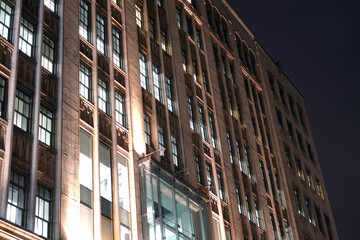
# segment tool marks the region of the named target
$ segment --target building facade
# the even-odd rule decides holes
[[[116,239],[173,240],[207,239],[223,240],[236,239],[338,240],[337,234],[302,96],[283,72],[280,64],[274,62],[254,37],[253,33],[225,0],[0,0],[0,239]]]

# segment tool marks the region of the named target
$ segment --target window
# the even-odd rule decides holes
[[[0,76],[0,116],[4,118],[5,118],[6,114],[6,81],[2,78]]]
[[[188,110],[189,118],[190,128],[194,131],[195,131],[194,116],[193,112],[192,97],[188,96],[187,95]]]
[[[166,76],[165,75],[166,84],[166,88],[167,102],[167,106],[169,111],[172,112],[173,112],[174,108],[173,103],[173,99],[172,86],[172,82],[171,78],[170,78]]]
[[[24,53],[30,57],[32,57],[33,53],[34,37],[34,29],[33,25],[23,18],[21,18],[20,30],[19,49]]]
[[[289,135],[291,140],[294,140],[294,136],[292,124],[288,121],[287,122]]]
[[[13,12],[13,8],[8,4],[5,1],[1,0],[0,3],[0,35],[4,38],[9,41],[11,40],[11,36],[12,32],[11,31],[12,23],[13,19],[12,18]]]
[[[15,106],[14,117],[14,125],[15,125],[25,131],[29,131],[30,111],[30,97],[19,90],[16,90]]]
[[[101,142],[99,142],[99,150],[100,172],[100,184],[101,206],[101,213],[105,216],[109,218],[111,218],[111,212],[112,192],[112,186],[111,169],[111,165],[110,148]]]
[[[289,149],[285,146],[284,145],[285,150],[285,154],[288,167],[293,168],[293,165],[291,159],[291,154]]]
[[[301,161],[298,159],[296,159],[295,164],[296,162],[297,173],[300,178],[304,180],[304,173],[302,167]]]
[[[270,219],[272,226],[273,233],[274,237],[275,240],[278,240],[279,239],[276,226],[273,214],[270,213]]]
[[[152,40],[155,40],[156,34],[154,33],[156,33],[155,29],[154,20],[153,21],[150,17],[148,20],[148,23],[149,35]]]
[[[46,188],[39,185],[37,185],[36,205],[35,220],[35,227],[34,231],[35,233],[44,237],[47,238],[49,234],[50,218],[50,211],[51,213],[50,205],[51,197],[50,190]]]
[[[240,146],[240,142],[237,140],[235,141],[236,145],[236,148],[238,156],[239,163],[239,167],[242,172],[244,172],[244,170],[242,158]]]
[[[122,35],[121,31],[120,31],[115,28],[113,28],[113,61],[115,65],[124,70],[123,54],[122,49]]]
[[[330,240],[331,240],[335,239],[333,238],[332,229],[329,217],[326,215],[324,215],[325,221],[327,227],[328,235]]]
[[[188,69],[188,67],[187,56],[185,51],[182,51],[182,61],[183,59],[182,63],[183,69],[186,73]]]
[[[308,186],[314,190],[315,190],[313,179],[311,174],[310,170],[306,170],[306,175]]]
[[[202,71],[202,79],[204,88],[208,93],[210,89],[209,87],[209,84],[207,80],[207,75],[206,71]]]
[[[149,84],[148,73],[146,59],[145,55],[141,52],[139,52],[139,56],[140,72],[140,76],[141,84],[142,88],[143,88],[149,92],[150,92]]]
[[[194,39],[193,29],[192,20],[188,18],[186,20],[187,26],[187,30],[188,36],[192,39]]]
[[[305,205],[307,210],[308,218],[308,219],[311,224],[315,225],[315,220],[314,220],[312,211],[311,207],[311,203],[309,199],[305,199]]]
[[[251,166],[250,157],[247,146],[246,148],[244,148],[245,155],[248,171],[248,175],[250,179],[253,179],[252,171]]]
[[[315,182],[316,182],[316,186],[317,194],[323,199],[324,199],[324,195],[321,184],[319,179],[316,179]]]
[[[294,194],[297,208],[299,214],[304,215],[301,203],[300,197],[298,192],[295,188],[294,190]]]
[[[193,66],[192,70],[193,76],[194,81],[197,81],[198,80],[198,76],[197,78],[198,74],[197,61],[193,61]]]
[[[300,121],[302,126],[306,129],[305,121],[304,120],[303,109],[298,105],[297,105],[299,117]]]
[[[227,132],[227,140],[229,149],[230,157],[230,161],[233,165],[234,163],[234,159],[232,147],[231,138],[230,132]]]
[[[250,200],[248,195],[245,195],[245,199],[246,203],[247,211],[249,221],[255,222],[254,221],[253,216],[253,212],[252,208],[250,204]]]
[[[129,185],[128,168],[127,159],[118,154],[117,156],[118,162],[118,174],[119,194],[119,200],[120,208],[124,209],[125,211],[130,212],[130,208],[129,189]]]
[[[25,190],[26,186],[25,181],[25,176],[22,175],[17,173],[18,172],[11,171],[9,188],[7,209],[6,218],[9,221],[21,226],[24,226],[25,206]]]
[[[181,11],[180,9],[176,9],[176,13],[177,25],[179,28],[182,28],[182,24]]]
[[[300,133],[298,132],[297,131],[297,136],[299,145],[301,150],[305,151],[303,140],[303,139]]]
[[[201,166],[200,159],[198,155],[196,155],[194,156],[195,160],[196,168],[197,179],[198,183],[201,183],[202,185],[202,177]]]
[[[199,106],[199,110],[200,122],[200,126],[201,134],[202,138],[206,141],[208,141],[207,128],[206,123],[204,110],[202,106],[200,104]]]
[[[206,167],[207,179],[207,186],[209,187],[210,191],[214,193],[215,194],[217,194],[213,191],[215,190],[213,184],[213,179],[212,168],[210,164],[208,163],[206,163]]]
[[[91,135],[82,129],[80,129],[79,140],[80,138],[80,155],[79,172],[80,194],[80,199],[81,203],[82,203],[90,207],[91,207],[92,203],[91,198],[92,185],[93,180],[92,178],[93,174],[92,155],[92,142],[93,140]]]
[[[135,4],[136,18],[136,23],[141,29],[143,26],[143,11],[142,7],[141,7],[137,4]]]
[[[171,135],[171,140],[172,152],[172,156],[173,162],[175,166],[179,166],[178,152],[177,139],[175,136]]]
[[[278,82],[278,86],[281,100],[282,103],[286,108],[287,106],[285,98],[284,90],[283,86],[279,83]]]
[[[213,115],[209,114],[210,129],[212,141],[212,145],[215,149],[219,150],[218,148],[218,144],[216,132],[216,129]]]
[[[288,99],[290,107],[291,112],[294,117],[295,115],[294,100],[290,95],[289,96],[288,94]]]
[[[168,53],[168,46],[167,33],[165,31],[161,31],[161,46],[162,50]]]
[[[244,211],[243,206],[241,195],[240,188],[238,187],[236,187],[236,194],[237,198],[238,208],[239,214],[240,212],[243,216],[244,215]]]
[[[307,148],[309,157],[313,162],[314,160],[314,154],[312,150],[311,146],[308,142],[307,144]]]
[[[262,161],[260,161],[260,168],[262,177],[264,184],[265,190],[268,194],[269,192],[268,181],[267,181],[265,169]]]
[[[226,202],[227,201],[226,198],[226,194],[224,185],[223,178],[221,173],[217,172],[217,175],[219,187],[219,191],[220,199]]]
[[[315,211],[318,223],[318,224],[320,231],[324,233],[324,229],[322,220],[320,210],[318,207],[314,206],[315,207]]]
[[[89,68],[85,65],[82,63],[80,63],[79,78],[80,84],[79,89],[81,97],[82,96],[89,101],[91,101],[91,72]]]
[[[163,5],[163,0],[157,0],[157,5],[161,8]]]
[[[90,8],[88,3],[84,0],[80,0],[79,15],[79,32],[80,36],[90,42],[91,31],[90,18]]]
[[[144,114],[144,125],[145,139],[145,143],[149,145],[151,144],[151,134],[150,121],[150,117],[148,115]]]
[[[39,129],[39,140],[49,146],[52,146],[53,132],[53,112],[46,108],[42,106],[40,106],[40,110]]]
[[[256,217],[258,227],[261,227],[259,228],[264,229],[264,227],[262,219],[261,211],[257,202],[258,201],[254,201],[254,205],[255,209]]]
[[[280,200],[280,204],[283,206],[285,206],[285,202],[283,192],[281,189],[279,178],[277,173],[274,173],[276,185],[277,185],[279,200]]]
[[[277,117],[278,121],[278,123],[281,129],[282,128],[283,130],[283,122],[281,112],[278,110],[276,110]]]
[[[164,128],[159,125],[158,126],[158,137],[159,149],[161,149],[165,148],[165,141],[164,132]]]
[[[53,41],[45,35],[44,36],[42,48],[42,67],[43,67],[47,70],[52,73],[54,73],[54,69],[55,53],[55,45]]]
[[[97,50],[104,54],[106,54],[106,47],[105,38],[106,34],[105,25],[105,18],[99,14],[96,14],[96,23],[97,43]]]
[[[115,91],[115,107],[116,121],[122,126],[126,128],[127,127],[126,120],[126,115],[125,100],[125,96],[117,91]]]
[[[109,108],[109,103],[108,88],[108,84],[104,81],[99,78],[98,81],[98,101],[99,109],[108,114],[110,113]]]
[[[158,66],[154,65],[152,67],[153,80],[154,84],[154,91],[155,99],[162,103],[163,103],[163,94],[162,83],[160,77],[160,71]]]
[[[54,12],[55,12],[56,9],[54,8],[56,7],[55,0],[44,0],[44,5],[49,9]]]
[[[197,44],[197,46],[201,49],[203,49],[202,38],[201,34],[201,30],[200,29],[196,29]]]

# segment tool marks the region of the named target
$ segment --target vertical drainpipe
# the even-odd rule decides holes
[[[19,46],[20,24],[22,8],[22,0],[17,0],[15,5],[14,24],[14,47],[12,52],[11,61],[11,68],[10,77],[8,83],[8,103],[7,110],[8,124],[6,128],[5,139],[5,150],[0,182],[1,186],[0,207],[0,217],[4,219],[6,218],[6,214],[8,198],[8,191],[10,178],[12,153],[13,143],[12,145],[13,137],[14,108],[17,80],[18,65],[19,53]]]
[[[98,64],[97,52],[97,45],[96,38],[97,40],[96,23],[96,1],[94,0],[91,3],[91,28],[93,45],[93,49],[92,53],[93,57],[92,70],[92,85],[94,105],[93,118],[93,129],[94,133],[93,138],[93,182],[93,225],[94,227],[93,232],[94,236],[94,240],[101,240],[101,207],[100,184],[100,178],[99,155],[99,128],[98,105],[98,73],[97,68]]]
[[[27,229],[34,232],[35,218],[35,204],[37,184],[38,155],[39,145],[39,122],[40,102],[41,80],[41,72],[42,68],[41,64],[42,50],[43,30],[44,10],[44,0],[40,0],[38,23],[37,29],[35,51],[36,68],[35,69],[34,103],[33,105],[34,109],[33,114],[33,127],[32,125],[33,133],[33,137],[32,150],[30,162],[31,167],[30,168],[29,184],[28,201],[27,224]]]
[[[58,53],[57,62],[57,74],[58,78],[57,89],[57,100],[56,129],[55,133],[56,133],[55,145],[57,150],[55,166],[55,179],[54,200],[54,204],[53,211],[54,209],[53,226],[53,240],[59,240],[61,232],[60,231],[61,192],[61,175],[62,143],[62,88],[63,84],[62,80],[63,76],[62,72],[63,68],[63,61],[64,31],[64,0],[58,0],[58,13],[60,18],[59,23]]]
[[[107,2],[107,30],[108,46],[109,66],[109,96],[110,102],[111,124],[111,138],[112,142],[111,149],[111,168],[112,190],[112,212],[113,240],[120,240],[121,236],[120,227],[120,212],[119,200],[118,177],[117,152],[117,139],[116,122],[115,99],[114,74],[113,49],[112,27],[111,14],[111,1],[109,0]]]

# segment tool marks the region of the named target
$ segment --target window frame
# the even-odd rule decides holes
[[[21,17],[20,27],[19,46],[19,50],[25,54],[26,55],[32,58],[34,53],[35,35],[35,28],[33,24],[32,24],[23,17]],[[26,40],[25,38],[26,36]]]
[[[96,13],[96,42],[97,50],[102,53],[102,54],[107,55],[107,48],[106,39],[107,35],[106,22],[106,18],[101,15],[102,14]]]
[[[40,105],[39,120],[39,141],[40,141],[49,146],[53,146],[54,123],[54,115],[52,111],[42,105]],[[42,136],[46,137],[44,138],[44,140]],[[45,126],[43,125],[44,123],[45,125]]]
[[[100,78],[98,78],[98,108],[108,115],[110,115],[110,111],[109,92],[109,88],[108,84],[110,84],[104,80],[103,80]]]
[[[88,2],[89,1],[84,0],[80,0],[79,7],[79,35],[86,40],[91,43],[91,24],[90,17],[91,19],[90,6]]]
[[[0,15],[3,11],[5,15],[4,22],[0,22],[0,30],[1,28],[0,34],[3,38],[10,42],[12,41],[12,34],[13,22],[14,8],[4,0],[1,0],[0,3]],[[10,8],[10,12],[9,10]]]
[[[55,42],[45,35],[43,37],[42,52],[42,56],[41,63],[42,67],[49,71],[49,72],[54,73],[55,71]]]
[[[37,234],[46,238],[50,235],[50,229],[51,223],[50,225],[51,219],[51,191],[48,189],[38,184],[37,187],[36,201],[35,222],[34,232]],[[44,226],[42,226],[42,231],[38,232],[39,229],[37,229],[38,223],[39,221],[43,223],[43,224],[46,223],[46,232],[44,232]],[[38,209],[40,202],[43,202],[44,209],[42,211]],[[45,217],[46,208],[48,212],[48,215],[46,216]],[[43,216],[39,216],[42,212]],[[46,207],[47,204],[47,208]]]

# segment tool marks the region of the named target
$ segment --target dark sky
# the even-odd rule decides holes
[[[304,96],[308,114],[319,157],[340,240],[351,240],[360,239],[360,159],[357,151],[360,147],[360,89],[360,2],[355,0],[228,0],[240,16],[255,33],[255,37],[273,58],[275,61],[280,60],[286,74],[297,87]]]

